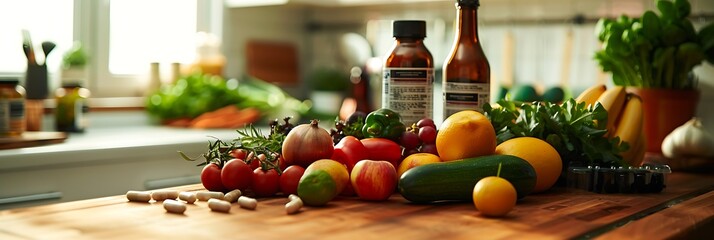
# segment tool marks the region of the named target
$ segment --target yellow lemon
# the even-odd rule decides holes
[[[548,143],[540,139],[532,137],[520,137],[508,140],[498,145],[495,150],[495,154],[506,155],[511,155],[519,157],[525,160],[531,164],[535,170],[537,178],[535,187],[533,191],[534,193],[546,191],[556,183],[562,171],[562,163],[559,152]]]
[[[450,116],[441,124],[436,139],[436,145],[439,156],[442,161],[449,161],[467,158],[489,155],[493,154],[496,146],[497,145],[495,131],[489,120],[482,114],[478,112],[470,110],[465,110],[456,113]]]

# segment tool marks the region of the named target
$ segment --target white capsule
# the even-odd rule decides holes
[[[288,198],[290,201],[294,201],[296,199],[300,199],[301,201],[300,197],[294,194],[290,194],[288,197]]]
[[[181,192],[178,197],[181,200],[185,201],[186,203],[193,204],[197,199],[196,194],[192,192]]]
[[[257,205],[257,200],[249,197],[244,196],[240,196],[237,201],[240,207],[243,208],[252,210],[256,209]]]
[[[289,214],[294,214],[299,212],[303,205],[303,204],[302,200],[298,197],[293,199],[285,205],[286,213]]]
[[[126,196],[129,201],[140,202],[148,202],[152,199],[151,194],[151,192],[139,191],[135,191],[131,190],[126,193]]]
[[[223,200],[215,199],[209,199],[208,201],[208,205],[211,210],[214,211],[227,213],[229,212],[231,208],[231,204],[228,202]]]
[[[167,210],[167,212],[173,213],[182,214],[186,211],[186,207],[185,203],[175,200],[170,199],[166,199],[163,203],[163,207]]]
[[[201,191],[196,193],[197,199],[200,201],[207,201],[210,199],[222,199],[224,198],[224,194],[222,192],[208,191]]]
[[[235,189],[225,194],[224,199],[224,200],[229,202],[231,203],[236,202],[239,197],[243,195],[242,194],[241,190],[237,189]]]
[[[163,201],[169,199],[176,199],[178,196],[178,192],[174,190],[159,190],[151,193],[151,197],[156,201]]]

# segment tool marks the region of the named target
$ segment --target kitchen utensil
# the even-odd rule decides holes
[[[28,60],[28,64],[33,65],[37,65],[37,64],[32,43],[29,31],[28,31],[24,29],[22,30],[23,38],[23,50]]]
[[[56,44],[52,42],[46,41],[45,41],[41,43],[42,48],[45,58],[45,63],[46,65],[46,60],[49,54],[56,46]]]

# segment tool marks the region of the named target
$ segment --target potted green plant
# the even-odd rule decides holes
[[[309,83],[311,90],[310,97],[314,105],[313,109],[318,112],[326,114],[334,114],[338,113],[340,107],[346,91],[349,87],[349,77],[347,74],[332,68],[323,68],[325,67],[314,70],[311,75]]]
[[[88,73],[86,67],[88,63],[88,56],[84,48],[80,42],[75,42],[72,48],[67,51],[63,56],[62,63],[62,71],[61,76],[62,82],[75,81],[73,82],[84,83],[88,77]]]
[[[693,117],[699,97],[697,86],[697,79],[692,72],[693,68],[706,60],[714,64],[714,24],[710,23],[697,32],[688,17],[691,11],[691,6],[687,0],[655,0],[659,15],[653,11],[647,11],[640,17],[631,18],[624,15],[616,19],[601,18],[596,26],[596,34],[602,44],[602,49],[595,52],[595,58],[604,71],[612,73],[613,84],[627,87],[629,91],[639,95],[643,101],[645,119],[644,123],[648,152],[661,152],[661,142],[667,134]]]

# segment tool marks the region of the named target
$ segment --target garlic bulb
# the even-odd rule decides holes
[[[699,119],[695,117],[690,120],[681,126],[678,127],[665,137],[661,147],[663,155],[668,158],[691,157],[709,157],[714,156],[714,138],[711,133],[707,132],[703,127]]]

